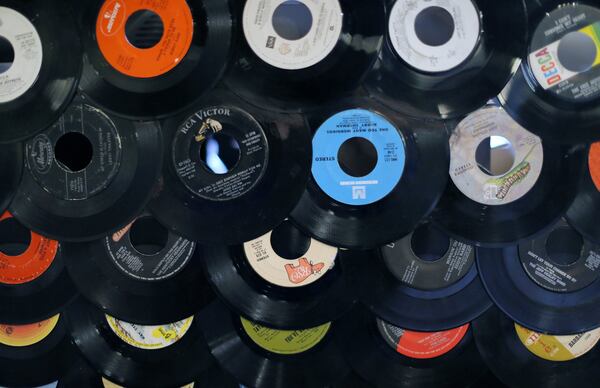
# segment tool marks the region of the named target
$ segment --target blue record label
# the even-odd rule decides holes
[[[362,109],[354,109],[341,112],[333,116],[323,123],[314,135],[313,142],[313,155],[312,174],[317,184],[326,194],[336,201],[350,205],[369,205],[382,199],[392,192],[399,182],[403,174],[406,156],[404,139],[398,129],[384,117],[376,113]],[[342,168],[338,159],[338,155],[343,144],[352,138],[361,138],[370,142],[377,152],[375,167],[366,175],[358,177],[352,176],[345,172]]]

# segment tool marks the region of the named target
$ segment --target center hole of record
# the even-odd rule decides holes
[[[567,70],[578,73],[584,72],[590,70],[593,66],[597,57],[597,48],[593,39],[588,35],[579,31],[575,31],[564,36],[560,41],[558,46],[557,53],[560,62]]]
[[[12,66],[14,62],[15,56],[15,52],[13,47],[9,40],[4,37],[0,35],[0,74],[2,74],[9,70]]]
[[[432,6],[422,10],[416,17],[414,26],[416,34],[419,40],[426,45],[434,47],[441,46],[447,43],[453,37],[455,29],[454,17],[444,8],[437,6]]]
[[[128,19],[125,26],[125,34],[128,41],[134,47],[141,49],[148,49],[157,45],[163,37],[164,31],[164,24],[160,16],[156,13],[150,10],[138,10],[131,15]]]
[[[411,247],[414,254],[422,260],[433,262],[439,260],[449,251],[450,241],[449,237],[431,224],[427,223],[419,226],[413,233],[411,240]]]
[[[515,149],[511,142],[502,136],[491,136],[482,141],[477,148],[475,158],[478,166],[481,171],[490,176],[501,176],[509,172],[514,164],[515,160]]]
[[[22,225],[14,218],[9,218],[0,222],[0,252],[8,256],[18,256],[23,254],[27,250],[31,243],[31,232]]]
[[[237,140],[232,136],[222,132],[208,135],[205,140],[201,143],[200,152],[200,158],[205,167],[211,172],[219,175],[226,174],[236,166],[240,159],[240,146]]]
[[[137,219],[133,224],[129,232],[129,238],[133,248],[141,254],[150,256],[158,254],[166,247],[168,239],[168,230],[158,222],[155,218],[148,216]]]
[[[580,257],[583,246],[583,238],[574,229],[567,227],[566,227],[556,229],[550,233],[546,242],[546,249],[549,259],[556,264],[565,266],[574,264]]]
[[[309,33],[313,24],[313,17],[311,11],[305,4],[300,1],[294,0],[287,0],[280,4],[275,10],[272,17],[272,24],[275,31],[278,35],[284,39],[292,41],[301,39]]]
[[[84,170],[91,162],[93,155],[93,147],[89,139],[84,134],[76,132],[70,132],[61,136],[55,144],[54,151],[56,161],[66,170],[72,172],[78,172]]]
[[[364,177],[371,173],[376,167],[378,160],[378,152],[374,145],[367,139],[360,137],[355,137],[345,141],[338,151],[337,159],[342,170],[347,174],[353,177]]]
[[[271,245],[276,254],[281,257],[288,260],[295,260],[302,257],[307,252],[310,247],[311,239],[296,228],[290,221],[286,220],[272,231],[271,236]]]

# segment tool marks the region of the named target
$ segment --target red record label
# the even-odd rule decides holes
[[[589,154],[589,161],[588,159],[590,174],[592,179],[598,191],[600,191],[600,142],[592,144]]]

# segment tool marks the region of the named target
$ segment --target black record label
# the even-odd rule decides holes
[[[176,173],[184,185],[197,196],[214,201],[224,201],[239,198],[251,190],[261,179],[267,168],[269,150],[266,136],[261,126],[252,116],[241,110],[230,107],[214,107],[199,111],[190,117],[179,127],[173,143],[173,161]],[[236,162],[229,166],[220,158],[220,148],[225,144],[238,155]]]

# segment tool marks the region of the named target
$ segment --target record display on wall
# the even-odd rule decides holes
[[[22,174],[23,158],[22,146],[19,142],[11,145],[4,145],[0,146],[0,167],[0,213],[3,213],[9,205],[16,191],[21,179]]]

